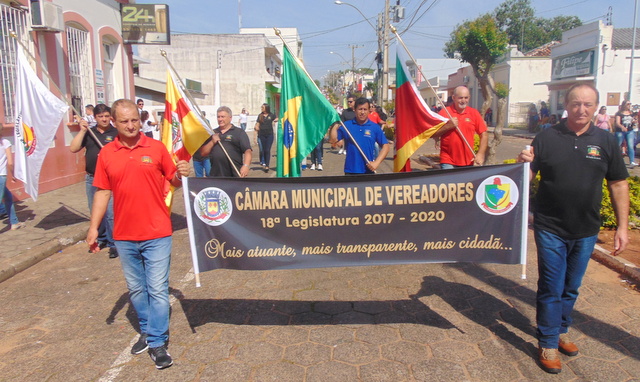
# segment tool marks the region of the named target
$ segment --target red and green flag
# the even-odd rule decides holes
[[[299,177],[301,163],[305,159],[324,137],[330,126],[340,120],[338,113],[320,91],[316,85],[307,74],[299,62],[289,51],[286,44],[283,48],[283,66],[280,113],[278,133],[277,160],[277,177]]]
[[[404,59],[400,59],[400,48],[398,48],[396,71],[396,83],[395,126],[396,150],[394,158],[394,172],[411,172],[410,159],[416,150],[438,131],[448,120],[434,112],[429,108],[420,94],[409,72]]]

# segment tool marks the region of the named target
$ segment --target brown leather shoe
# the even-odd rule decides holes
[[[556,374],[560,373],[562,369],[561,361],[558,355],[557,349],[553,349],[543,348],[539,347],[539,359],[540,365],[544,371],[548,372],[546,373]]]
[[[574,356],[578,355],[579,351],[578,347],[571,340],[567,332],[560,335],[559,340],[558,350],[564,354],[568,356]]]

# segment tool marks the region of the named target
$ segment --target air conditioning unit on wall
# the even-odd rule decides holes
[[[64,21],[62,7],[51,2],[43,0],[30,1],[30,11],[32,24],[32,28],[37,31],[60,32],[64,31]]]

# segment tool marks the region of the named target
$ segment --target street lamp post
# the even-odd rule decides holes
[[[385,0],[385,6],[382,17],[382,24],[380,28],[376,28],[362,12],[360,9],[353,5],[339,0],[333,2],[338,5],[346,5],[356,9],[369,24],[376,33],[379,40],[379,47],[382,47],[383,63],[383,69],[380,78],[380,90],[379,99],[383,101],[387,101],[388,85],[388,75],[389,67],[388,62],[389,58],[388,54],[389,40],[389,0]]]
[[[337,55],[344,60],[344,62],[348,63],[350,61],[345,58],[345,57],[340,54],[336,52],[331,51],[330,54],[333,54]],[[352,68],[352,73],[351,78],[353,81],[354,73]],[[351,80],[349,87],[350,91],[351,89]]]
[[[343,2],[339,0],[337,0],[333,2],[337,5],[346,5],[351,7],[357,10],[362,16],[369,24],[376,33],[377,31],[377,29],[369,20],[360,10],[360,9],[353,5],[349,3]]]

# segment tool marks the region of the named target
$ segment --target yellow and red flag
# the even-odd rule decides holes
[[[397,79],[395,124],[396,152],[394,158],[394,172],[411,172],[410,158],[416,150],[440,129],[448,120],[434,112],[429,108],[420,94],[405,64],[405,60],[400,57],[400,48],[398,47],[396,71]]]
[[[190,99],[186,96],[184,88],[171,68],[168,68],[167,75],[165,109],[162,134],[162,141],[175,160],[184,160],[188,161],[191,157],[212,134],[211,130],[204,118],[200,113],[196,112],[197,108],[192,103]]]
[[[204,118],[186,95],[184,89],[177,76],[169,66],[167,73],[167,77],[165,101],[165,110],[161,140],[171,155],[174,161],[183,160],[189,161],[192,156],[212,134],[210,127]],[[171,208],[174,187],[167,183],[165,202],[170,212]]]

